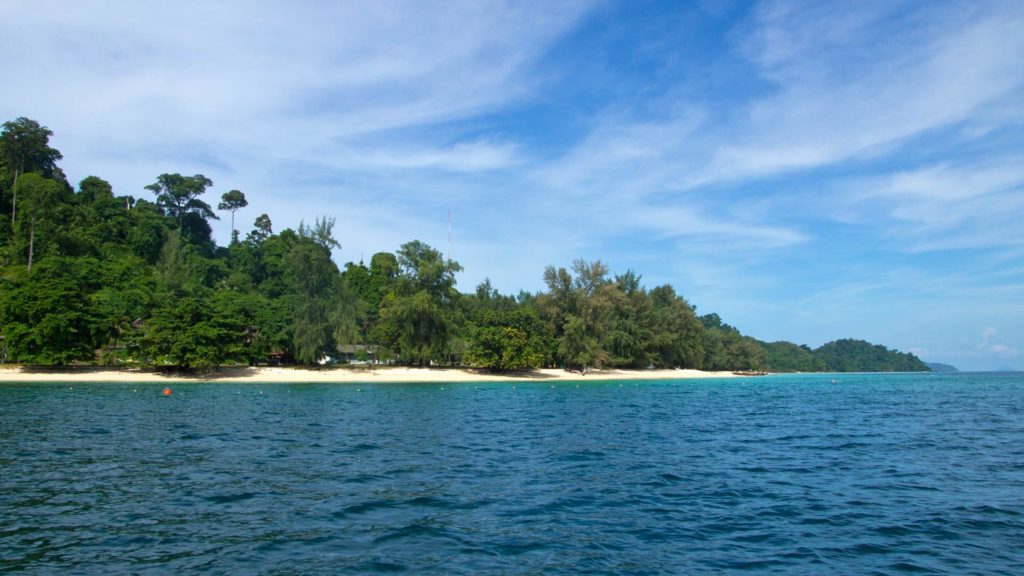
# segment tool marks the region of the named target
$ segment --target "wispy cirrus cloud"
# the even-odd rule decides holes
[[[689,183],[696,185],[724,178],[747,178],[785,171],[820,167],[853,158],[887,156],[906,139],[949,125],[970,120],[981,107],[1014,100],[1024,84],[1020,54],[1024,52],[1024,11],[1019,4],[995,3],[977,7],[959,6],[926,11],[919,5],[900,3],[806,3],[785,1],[764,3],[755,18],[754,32],[742,47],[758,63],[761,75],[769,84],[766,95],[754,102],[745,118],[739,118],[730,136],[713,155],[708,169]]]
[[[6,91],[3,107],[40,117],[57,128],[72,173],[78,165],[101,166],[110,150],[138,150],[135,160],[180,159],[182,149],[194,146],[239,173],[248,170],[247,157],[334,163],[352,157],[349,147],[357,140],[372,151],[377,143],[370,135],[451,121],[488,112],[529,95],[537,86],[528,69],[534,59],[588,9],[584,1],[546,8],[540,18],[537,5],[488,2],[468,4],[401,2],[323,4],[315,3],[184,2],[161,6],[131,2],[119,3],[114,11],[75,2],[51,2],[46,6],[14,1],[0,8],[9,52],[5,71],[27,85],[48,86],[59,77],[61,90],[31,90],[31,94]],[[509,163],[513,147],[478,142],[439,146],[430,139],[413,139],[394,151],[366,153],[357,159],[393,167],[486,170]],[[97,154],[91,154],[97,134],[104,134]],[[137,176],[127,186],[138,187]]]
[[[478,140],[467,142],[460,142],[447,146],[416,146],[405,144],[388,144],[372,143],[368,150],[356,145],[351,145],[337,151],[331,159],[336,166],[355,171],[373,171],[385,169],[421,170],[426,169],[468,173],[508,168],[524,162],[519,153],[520,145],[513,143],[504,143]]]
[[[1020,156],[1003,154],[981,155],[961,153],[961,157],[944,159],[936,164],[926,164],[907,169],[869,169],[866,176],[839,176],[824,185],[825,194],[804,198],[809,211],[816,211],[826,219],[875,231],[876,241],[888,243],[894,250],[916,253],[983,248],[996,248],[1009,255],[1018,254],[1024,246],[1024,235],[1013,222],[1024,216],[1024,174]]]
[[[968,349],[980,363],[984,352],[950,342],[984,324],[1003,327],[1002,353],[1021,348],[1024,334],[998,323],[1024,317],[1016,295],[1024,284],[1022,164],[1024,105],[1024,6],[1015,1],[945,2],[878,1],[848,2],[668,3],[641,8],[619,1],[519,2],[254,2],[98,3],[11,0],[0,5],[0,36],[5,39],[0,106],[10,118],[26,115],[53,127],[65,170],[74,181],[92,173],[111,180],[118,194],[146,195],[142,188],[162,172],[205,173],[221,187],[245,190],[254,212],[270,212],[278,230],[319,214],[336,215],[346,261],[416,238],[438,245],[445,243],[447,209],[456,215],[456,255],[467,268],[467,285],[489,274],[502,290],[539,288],[542,267],[582,257],[608,259],[616,271],[633,266],[652,283],[673,282],[695,302],[758,336],[816,342],[854,334],[938,354]]]
[[[612,198],[643,214],[648,222],[664,222],[674,208],[712,203],[718,210],[704,212],[706,219],[720,213],[719,222],[689,229],[695,234],[729,227],[724,220],[746,215],[748,229],[785,228],[784,236],[796,241],[809,235],[790,219],[789,207],[804,186],[777,179],[851,164],[869,167],[899,158],[914,138],[986,117],[986,130],[992,128],[990,111],[1003,111],[1020,97],[1024,86],[1024,9],[1011,3],[990,3],[983,7],[947,6],[932,10],[913,4],[869,2],[852,4],[783,2],[763,2],[736,36],[740,53],[747,57],[763,83],[742,105],[709,112],[707,102],[679,100],[646,111],[646,118],[638,119],[620,111],[601,117],[583,141],[538,171],[544,186],[575,197]],[[1013,178],[1013,157],[987,167],[987,173],[957,174],[976,188],[994,184],[990,179]],[[940,169],[929,177],[925,170],[891,175],[890,189],[913,186],[912,177],[925,187],[944,177]],[[951,217],[937,206],[917,212],[893,205],[889,211],[894,219]],[[753,181],[759,184],[760,198],[734,193]],[[831,196],[831,205],[856,203],[856,197]],[[756,203],[761,210],[721,209],[731,203],[746,206]],[[840,189],[837,179],[815,187]]]
[[[0,109],[38,119],[55,130],[54,144],[65,154],[64,169],[73,181],[93,173],[111,181],[117,193],[145,196],[143,188],[162,172],[205,173],[220,187],[243,189],[256,210],[271,212],[278,230],[321,213],[340,213],[367,223],[359,238],[343,242],[354,253],[395,248],[393,228],[409,239],[430,233],[437,215],[423,205],[426,197],[444,206],[448,197],[466,193],[458,177],[503,170],[521,164],[521,145],[509,134],[436,128],[468,121],[532,99],[543,80],[533,73],[538,58],[592,9],[585,0],[557,4],[491,1],[469,3],[392,1],[370,3],[180,2],[164,5],[119,1],[103,5],[61,1],[30,3],[17,0],[0,5],[0,33],[5,39],[4,74],[26,88],[0,92]],[[391,211],[397,202],[410,206],[398,223]],[[227,238],[226,224],[220,223],[218,235]]]

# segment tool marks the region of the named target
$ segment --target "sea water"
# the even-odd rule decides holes
[[[161,395],[163,384],[0,384],[0,572],[20,574],[376,574],[703,574],[736,573],[825,574],[1024,574],[1024,377],[998,374],[775,375],[759,378],[633,382],[428,384],[176,384],[170,397]]]

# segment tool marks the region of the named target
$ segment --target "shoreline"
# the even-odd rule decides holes
[[[571,381],[658,380],[724,378],[740,377],[730,372],[711,372],[687,369],[643,370],[592,370],[585,375],[560,369],[539,369],[527,372],[500,374],[466,368],[423,368],[380,366],[354,369],[346,368],[314,369],[283,367],[230,367],[206,373],[189,374],[177,372],[164,372],[134,368],[122,369],[103,367],[62,367],[58,368],[13,366],[0,366],[0,383],[57,382],[80,383],[92,382],[191,383],[207,382],[214,383],[421,383]]]

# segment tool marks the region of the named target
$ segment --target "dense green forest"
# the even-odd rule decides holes
[[[189,368],[275,363],[315,365],[328,357],[419,365],[464,365],[504,371],[542,367],[698,368],[707,370],[858,371],[928,370],[916,357],[859,341],[841,340],[814,350],[786,342],[765,343],[744,335],[714,314],[698,316],[693,306],[669,284],[647,289],[633,271],[614,275],[602,262],[578,260],[568,268],[549,266],[543,273],[546,291],[503,296],[485,281],[469,294],[456,290],[456,274],[462,267],[423,242],[410,241],[393,252],[374,253],[369,263],[348,263],[340,270],[330,256],[337,243],[333,218],[324,217],[275,233],[270,215],[260,214],[245,235],[234,229],[235,216],[248,205],[244,192],[232,189],[222,193],[216,209],[232,219],[232,239],[226,248],[213,242],[210,221],[220,218],[206,198],[215,197],[213,181],[202,175],[160,174],[136,196],[115,194],[108,182],[91,175],[72,187],[58,165],[63,155],[50,146],[51,131],[33,120],[21,118],[4,123],[0,140],[0,361],[37,365],[99,364]]]

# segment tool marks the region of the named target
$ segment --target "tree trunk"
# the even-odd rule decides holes
[[[31,221],[30,234],[30,239],[28,255],[28,272],[31,273],[32,266],[33,262],[34,240],[34,227],[35,219],[34,215]]]
[[[16,204],[17,192],[16,185],[19,174],[19,170],[15,170],[14,179],[12,185],[12,192],[13,196],[12,201],[12,211],[11,222],[13,227],[15,223],[16,213]]]

